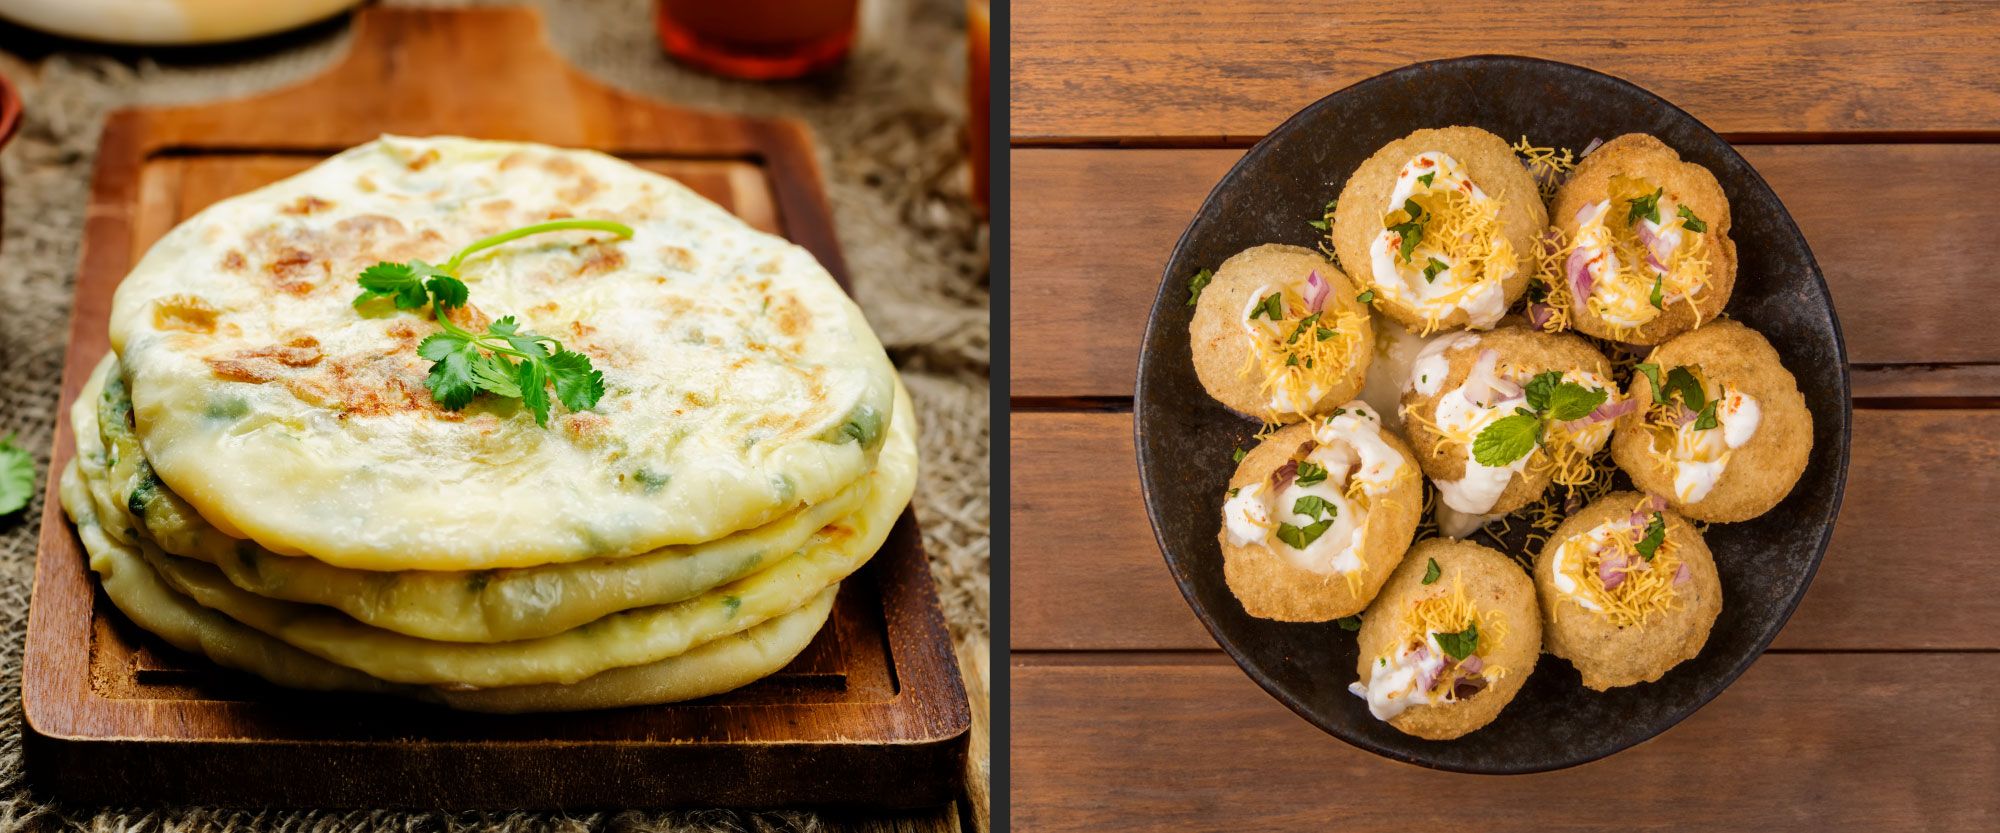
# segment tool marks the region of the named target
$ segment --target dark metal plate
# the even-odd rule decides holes
[[[1493,773],[1524,773],[1569,767],[1616,752],[1664,732],[1716,696],[1746,669],[1775,637],[1805,592],[1830,538],[1846,473],[1851,403],[1844,344],[1821,271],[1789,214],[1762,178],[1729,144],[1680,108],[1628,82],[1579,67],[1519,56],[1475,56],[1413,65],[1360,82],[1304,108],[1253,147],[1214,188],[1171,254],[1144,338],[1135,403],[1136,444],[1145,501],[1166,561],[1188,602],[1222,647],[1261,686],[1307,720],[1349,743],[1394,759],[1441,769]],[[1599,693],[1586,690],[1568,662],[1545,654],[1519,695],[1492,724],[1454,742],[1413,739],[1373,718],[1346,686],[1357,678],[1355,636],[1331,624],[1284,624],[1248,617],[1224,584],[1217,532],[1234,447],[1249,445],[1258,425],[1223,408],[1205,393],[1192,370],[1188,338],[1187,278],[1245,248],[1271,242],[1313,246],[1317,232],[1310,226],[1358,164],[1383,145],[1419,128],[1476,125],[1511,141],[1525,135],[1538,145],[1575,148],[1628,132],[1647,132],[1716,174],[1731,202],[1740,264],[1728,314],[1766,335],[1799,381],[1816,424],[1812,459],[1793,492],[1771,512],[1750,522],[1712,526],[1707,537],[1721,572],[1725,605],[1703,652],[1654,683]]]

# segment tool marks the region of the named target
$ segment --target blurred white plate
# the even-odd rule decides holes
[[[109,43],[147,45],[177,45],[227,42],[279,32],[322,20],[359,4],[362,0],[0,0],[0,18],[57,35]]]

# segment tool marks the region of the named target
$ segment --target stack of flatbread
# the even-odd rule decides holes
[[[750,227],[675,181],[596,153],[481,140],[381,138],[289,179],[215,205],[175,228],[146,255],[117,291],[110,323],[112,347],[71,411],[78,448],[60,491],[109,599],[136,623],[181,648],[290,687],[395,693],[480,711],[568,710],[675,701],[727,691],[779,670],[803,649],[828,618],[837,586],[878,550],[912,493],[917,467],[912,409],[891,364],[861,313],[808,252]],[[589,409],[552,408],[545,426],[517,399],[483,395],[453,411],[424,384],[432,363],[417,346],[441,327],[428,312],[357,300],[356,276],[378,261],[443,263],[468,242],[510,229],[562,217],[611,219],[634,229],[630,239],[578,229],[526,237],[477,253],[457,269],[471,299],[450,317],[471,331],[512,315],[521,330],[551,336],[602,371],[605,394]]]

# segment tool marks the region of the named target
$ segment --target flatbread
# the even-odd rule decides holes
[[[251,673],[278,685],[299,689],[387,694],[437,703],[461,710],[501,713],[567,711],[674,702],[719,694],[765,677],[788,664],[811,642],[830,614],[837,588],[828,588],[803,607],[757,626],[654,663],[612,670],[571,685],[538,685],[472,690],[390,684],[312,656],[177,594],[150,569],[136,551],[113,540],[99,523],[75,461],[63,472],[60,495],[110,601],[138,625],[180,649],[202,655],[221,666]]]
[[[108,459],[103,482],[93,487],[107,489],[106,514],[143,534],[167,554],[196,559],[216,567],[235,587],[267,598],[329,606],[371,626],[418,638],[459,642],[496,642],[549,636],[618,611],[680,601],[755,572],[797,552],[822,527],[863,507],[873,474],[824,502],[798,509],[773,523],[700,544],[667,547],[629,557],[486,571],[365,571],[333,566],[312,558],[275,555],[252,542],[223,535],[150,473],[129,423],[129,402],[113,356],[108,355],[78,396],[76,431],[97,431]],[[902,424],[892,418],[892,432]]]
[[[346,151],[297,176],[207,208],[162,237],[125,279],[114,298],[109,333],[130,385],[136,431],[158,477],[220,531],[282,554],[307,554],[337,566],[371,570],[476,570],[586,560],[709,540],[773,521],[799,505],[828,500],[870,471],[894,403],[895,371],[857,307],[804,248],[755,230],[677,182],[599,153],[469,139],[387,137]],[[415,348],[438,324],[381,300],[355,305],[358,273],[381,260],[444,262],[476,239],[554,217],[610,218],[635,228],[632,240],[579,230],[531,237],[481,252],[460,269],[471,295],[463,323],[476,328],[506,315],[591,357],[609,390],[593,410],[574,414],[558,406],[545,429],[514,401],[484,395],[460,412],[445,411],[423,386],[430,365]]]
[[[123,545],[136,548],[146,563],[175,590],[202,605],[311,654],[384,680],[408,684],[501,687],[548,683],[573,683],[607,670],[659,661],[797,609],[865,563],[879,548],[913,491],[917,467],[912,416],[909,408],[899,408],[877,467],[878,483],[861,511],[819,531],[800,553],[748,577],[681,602],[618,613],[548,637],[495,644],[439,642],[414,638],[370,627],[327,608],[268,599],[238,588],[209,564],[165,554],[134,530],[110,528]],[[103,447],[79,431],[79,481],[96,494],[96,516],[112,518],[116,500],[91,483],[102,478]],[[82,419],[86,409],[81,403],[72,417]]]

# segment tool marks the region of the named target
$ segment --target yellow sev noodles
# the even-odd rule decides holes
[[[1479,673],[1488,680],[1498,682],[1510,672],[1506,667],[1489,661],[1495,647],[1505,641],[1509,630],[1503,617],[1482,613],[1471,602],[1458,575],[1454,572],[1448,589],[1437,589],[1430,595],[1408,606],[1403,612],[1399,630],[1403,637],[1395,645],[1423,644],[1430,633],[1459,633],[1475,623],[1478,627],[1477,643],[1472,655],[1481,657],[1483,667]],[[1454,675],[1441,674],[1432,687],[1432,693],[1442,692],[1445,700],[1453,699]]]
[[[1327,305],[1326,311],[1316,314],[1309,310],[1303,297],[1282,288],[1278,290],[1285,315],[1279,322],[1251,321],[1251,331],[1244,334],[1250,347],[1240,375],[1260,381],[1260,394],[1269,395],[1282,389],[1286,400],[1297,406],[1296,413],[1309,409],[1319,397],[1308,396],[1315,382],[1325,391],[1351,368],[1363,351],[1373,347],[1362,343],[1363,316],[1352,311]],[[1320,330],[1330,331],[1330,335],[1322,340]]]
[[[1648,520],[1634,524],[1629,517],[1606,522],[1614,529],[1603,549],[1594,551],[1588,545],[1596,529],[1588,530],[1562,543],[1566,572],[1574,571],[1580,592],[1603,608],[1601,615],[1617,626],[1628,627],[1644,623],[1651,616],[1679,609],[1682,600],[1672,584],[1682,563],[1678,543],[1670,538],[1663,540],[1649,562],[1638,553],[1637,545],[1645,537],[1647,524],[1654,513],[1648,506],[1648,499],[1642,498],[1634,505],[1633,512],[1642,514]],[[1625,570],[1625,579],[1614,589],[1606,589],[1599,570],[1605,559],[1615,553],[1630,569]]]
[[[1520,269],[1520,255],[1500,231],[1499,214],[1504,194],[1476,200],[1469,192],[1456,190],[1436,190],[1409,198],[1422,209],[1423,240],[1451,259],[1453,272],[1458,275],[1473,275],[1472,280],[1462,280],[1458,287],[1427,300],[1420,312],[1425,320],[1420,335],[1429,335],[1440,327],[1441,323],[1465,296],[1490,283],[1500,283]],[[1412,216],[1401,206],[1384,215],[1384,229],[1408,222]]]

